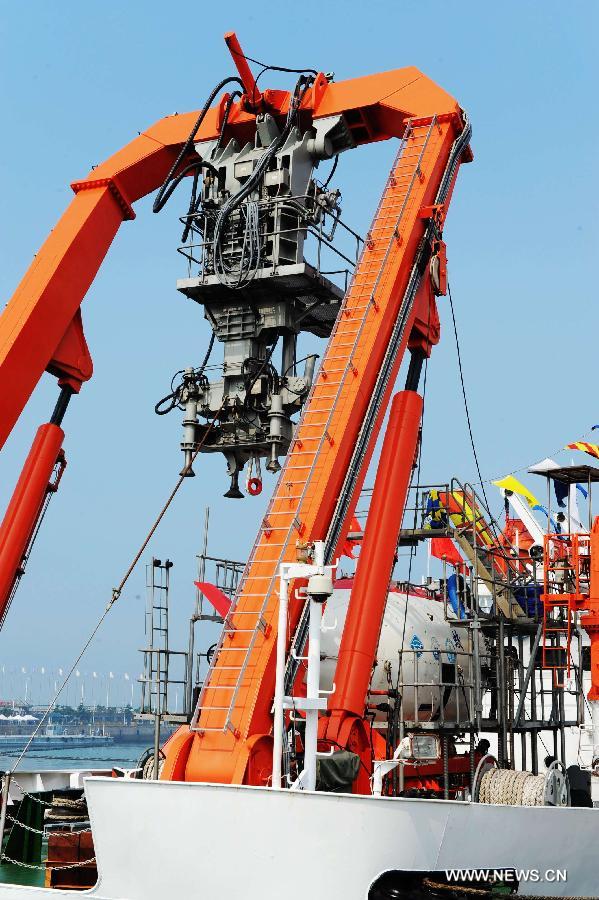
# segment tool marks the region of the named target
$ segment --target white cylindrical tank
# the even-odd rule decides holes
[[[443,601],[431,598],[425,590],[412,587],[409,594],[392,591],[389,595],[379,643],[377,662],[371,685],[372,690],[386,691],[391,687],[398,690],[402,696],[403,720],[412,723],[442,722],[468,724],[473,706],[473,671],[469,629],[445,620]],[[327,604],[321,641],[321,687],[325,690],[332,689],[337,658],[351,591],[351,579],[336,582],[334,593]],[[384,697],[373,695],[370,702],[376,704],[384,701]],[[484,642],[481,637],[479,646],[481,658],[485,656]],[[377,718],[384,719],[385,713],[379,713]]]

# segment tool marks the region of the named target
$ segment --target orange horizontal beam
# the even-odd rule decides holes
[[[149,128],[74,185],[78,193],[40,250],[0,317],[0,448],[5,441],[85,297],[122,221],[132,217],[131,204],[160,187],[198,117],[198,111],[164,118]],[[314,119],[344,113],[354,122],[353,128],[358,143],[402,135],[406,118],[427,115],[432,111],[440,115],[457,113],[458,106],[455,100],[416,69],[406,68],[364,78],[330,84],[308,93],[302,108]],[[231,135],[246,140],[253,129],[254,115],[233,104],[228,127]],[[208,112],[195,140],[202,141],[217,137],[221,107],[217,105]],[[284,112],[289,99],[288,92],[265,91],[264,98],[274,114]]]

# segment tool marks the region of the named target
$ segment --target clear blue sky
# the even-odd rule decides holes
[[[415,64],[460,100],[473,121],[475,162],[461,170],[446,229],[452,288],[459,322],[474,430],[485,479],[531,464],[587,431],[599,415],[595,399],[599,315],[597,308],[597,6],[595,2],[446,3],[441,0],[305,2],[275,13],[271,4],[230,3],[176,8],[153,2],[31,2],[4,5],[0,17],[0,77],[4,139],[0,151],[3,198],[0,232],[0,292],[5,303],[71,196],[69,184],[164,114],[198,108],[211,88],[232,68],[221,34],[235,28],[248,54],[272,63],[334,71],[339,79]],[[0,639],[0,658],[7,668],[66,666],[102,608],[181,467],[179,417],[156,418],[152,406],[166,391],[172,372],[200,358],[209,334],[200,310],[174,290],[183,268],[176,250],[185,191],[159,216],[152,216],[148,199],[137,206],[138,220],[124,225],[83,307],[85,328],[95,365],[95,377],[74,400],[66,418],[68,469]],[[264,508],[265,498],[236,504],[223,500],[224,468],[221,458],[204,458],[152,543],[153,552],[175,560],[173,610],[181,622],[189,615],[204,506],[212,506],[212,551],[245,559]],[[423,478],[434,482],[456,475],[476,480],[465,428],[447,301],[441,300],[443,336],[429,367]],[[136,649],[143,645],[144,566],[140,566],[81,669],[139,672]],[[343,156],[338,171],[348,223],[365,232],[396,148],[382,145]],[[38,423],[47,420],[57,395],[55,381],[45,376],[0,457],[0,499],[3,510]],[[284,76],[271,76],[270,86],[289,85]]]

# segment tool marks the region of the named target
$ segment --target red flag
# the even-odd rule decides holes
[[[456,566],[462,565],[463,561],[461,556],[455,545],[451,539],[446,537],[440,538],[431,538],[431,555],[440,559],[444,559],[449,563]]]
[[[350,558],[350,559],[354,559],[354,549],[360,542],[359,540],[349,539],[346,535],[346,538],[342,545],[341,554]],[[348,533],[357,533],[362,534],[362,528],[355,515],[353,516]]]
[[[230,609],[231,603],[231,599],[212,583],[195,581],[194,584],[208,600],[221,617],[225,618]]]

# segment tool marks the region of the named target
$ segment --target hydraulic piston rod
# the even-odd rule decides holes
[[[362,717],[376,652],[408,489],[417,446],[423,401],[419,394],[411,390],[404,390],[394,397],[375,482],[358,565],[341,643],[335,677],[336,689],[329,702],[329,708],[334,714],[343,712]]]
[[[62,447],[64,432],[57,424],[47,423],[39,427],[0,528],[0,627],[6,613],[16,584],[19,578],[40,518],[43,513],[47,496],[56,491],[61,474],[66,464]]]

